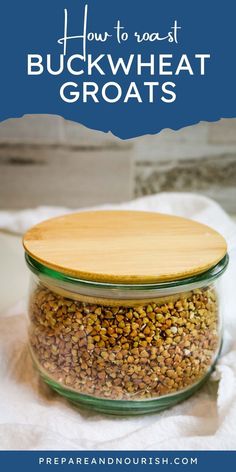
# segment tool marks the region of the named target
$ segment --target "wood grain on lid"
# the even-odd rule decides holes
[[[103,282],[132,283],[152,283],[179,279],[200,273],[212,267],[224,257],[227,251],[226,242],[221,235],[209,227],[188,219],[163,214],[134,211],[95,211],[72,214],[48,220],[35,226],[25,234],[23,241],[26,252],[36,260],[48,267],[69,275],[83,279]]]

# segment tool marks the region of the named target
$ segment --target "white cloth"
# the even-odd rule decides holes
[[[236,288],[236,226],[221,208],[214,202],[203,196],[188,194],[167,194],[167,193],[140,199],[117,207],[156,211],[185,216],[208,224],[221,232],[227,238],[231,260],[229,268],[224,277],[224,287],[225,301],[224,305],[225,321],[224,349],[214,374],[201,391],[187,401],[161,413],[138,417],[109,417],[90,412],[83,412],[76,409],[42,383],[37,374],[33,369],[26,345],[26,312],[25,303],[21,302],[11,310],[0,317],[0,449],[63,450],[178,450],[224,450],[235,449],[236,443],[236,307],[235,299]],[[50,216],[68,212],[65,208],[43,208],[15,213],[0,212],[0,227],[10,231],[22,232],[33,224]]]

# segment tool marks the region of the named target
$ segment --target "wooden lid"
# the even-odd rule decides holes
[[[198,274],[214,266],[226,255],[227,247],[224,238],[218,233],[209,227],[191,220],[179,217],[162,214],[134,211],[95,211],[67,215],[45,221],[35,226],[25,234],[23,242],[26,252],[34,259],[47,267],[71,276],[92,281],[118,283],[152,283],[179,279]]]

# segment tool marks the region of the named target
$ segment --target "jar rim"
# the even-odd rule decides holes
[[[55,270],[48,267],[37,261],[25,251],[25,257],[28,268],[35,274],[37,275],[41,274],[53,279],[79,285],[81,286],[99,289],[115,289],[131,291],[135,290],[139,291],[158,290],[171,288],[184,286],[195,283],[212,283],[224,273],[229,263],[229,257],[228,253],[215,265],[211,268],[199,274],[180,279],[154,283],[132,283],[134,284],[126,283],[118,283],[100,282],[77,278]]]

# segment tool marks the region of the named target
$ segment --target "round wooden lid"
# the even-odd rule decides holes
[[[25,234],[23,242],[26,252],[34,259],[47,267],[71,276],[92,281],[118,283],[152,283],[179,279],[198,274],[214,266],[226,255],[227,247],[224,238],[218,233],[209,227],[191,220],[179,217],[162,214],[136,211],[94,211],[67,215],[45,221],[35,226]]]

